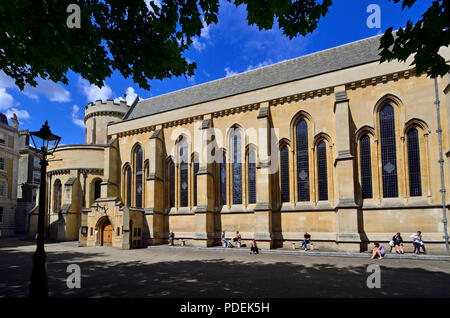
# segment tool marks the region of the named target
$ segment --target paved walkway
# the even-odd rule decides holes
[[[77,247],[76,242],[54,243],[46,243],[49,292],[50,297],[217,297],[225,298],[281,297],[296,298],[321,297],[450,297],[450,261],[437,259],[430,260],[423,258],[433,256],[419,255],[406,258],[388,257],[382,260],[370,260],[367,253],[347,254],[343,257],[333,257],[346,254],[320,251],[282,250],[262,250],[259,255],[250,255],[248,248],[239,249],[179,247],[159,246],[130,250],[125,250],[109,247]],[[0,243],[0,297],[24,297],[28,295],[32,256],[36,248],[35,241],[1,238]],[[69,264],[77,264],[81,270],[81,289],[68,289],[66,282],[69,275],[67,269]],[[372,264],[380,265],[381,289],[371,289],[367,287],[368,267]]]

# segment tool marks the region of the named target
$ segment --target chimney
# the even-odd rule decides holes
[[[11,118],[11,127],[17,129],[18,129],[19,125],[19,122],[16,114],[14,113],[12,117]]]

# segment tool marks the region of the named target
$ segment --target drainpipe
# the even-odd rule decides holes
[[[445,193],[446,193],[445,185],[444,172],[444,164],[442,146],[442,132],[440,120],[440,105],[438,87],[438,82],[437,77],[434,78],[435,88],[436,99],[434,103],[436,104],[437,114],[437,118],[438,130],[437,130],[439,141],[439,148],[440,156],[439,161],[440,165],[441,187],[440,191],[442,196],[443,216],[442,220],[444,228],[444,236],[447,254],[449,251],[449,247],[447,226],[446,205]]]

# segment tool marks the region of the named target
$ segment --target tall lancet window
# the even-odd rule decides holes
[[[199,164],[198,157],[196,156],[194,157],[193,170],[193,188],[194,193],[193,196],[194,206],[197,206],[197,192],[198,194],[197,187],[197,174],[199,170]]]
[[[227,202],[227,180],[226,182],[227,176],[227,170],[226,166],[227,164],[226,159],[226,155],[224,154],[223,153],[222,158],[220,164],[220,192],[221,204],[226,206]]]
[[[289,202],[290,200],[290,187],[289,185],[290,181],[289,160],[289,150],[287,146],[283,146],[280,151],[280,169],[281,191],[281,201],[284,202]]]
[[[387,198],[394,197],[398,197],[398,185],[397,174],[395,128],[395,117],[394,110],[391,105],[387,104],[380,110],[379,118],[380,116],[380,139],[381,147],[382,169],[383,191],[383,196]]]
[[[300,120],[296,126],[296,136],[297,176],[298,201],[310,201],[309,175],[309,165],[308,142],[308,129],[307,124],[305,120]]]
[[[250,150],[248,156],[248,204],[252,204],[256,203],[256,157],[255,152],[254,150]]]
[[[142,208],[143,183],[143,152],[141,147],[136,148],[135,163],[135,169],[136,173],[135,184],[135,207]]]
[[[130,207],[131,206],[132,194],[132,172],[130,167],[129,166],[126,170],[126,206]]]
[[[410,192],[410,196],[422,196],[421,180],[420,157],[419,141],[419,137],[417,129],[413,128],[408,131],[407,136],[408,160],[409,184]]]
[[[232,139],[232,192],[233,204],[242,204],[242,168],[241,145],[241,136],[240,131],[236,129],[234,132]]]
[[[326,144],[322,139],[317,145],[317,166],[318,188],[318,197],[319,201],[328,200],[328,193],[327,160],[326,148]]]
[[[61,210],[62,202],[62,184],[60,180],[58,179],[57,179],[54,184],[54,207],[53,212],[58,212]]]
[[[175,207],[175,166],[173,162],[171,161],[169,164],[169,200],[170,208]]]
[[[186,140],[183,138],[180,143],[180,154],[179,175],[180,180],[179,184],[180,188],[180,207],[187,207],[188,205],[189,188],[188,163],[188,146]]]
[[[361,183],[362,197],[363,199],[372,198],[372,179],[371,154],[370,137],[366,134],[362,135],[359,140],[360,148],[360,165]]]

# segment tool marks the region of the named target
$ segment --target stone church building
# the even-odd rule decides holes
[[[79,246],[110,245],[125,249],[165,243],[171,230],[188,245],[201,246],[219,245],[222,230],[231,238],[239,230],[244,242],[255,238],[261,248],[287,247],[302,240],[305,230],[311,234],[316,247],[325,250],[363,251],[374,241],[388,242],[397,231],[406,239],[417,230],[422,230],[428,250],[444,250],[444,236],[435,87],[433,79],[416,75],[410,60],[405,63],[393,62],[380,64],[378,50],[380,37],[377,36],[258,69],[143,100],[136,99],[131,106],[111,101],[90,103],[85,109],[86,144],[60,146],[48,166],[47,211],[49,237],[60,240],[79,240]],[[450,148],[450,75],[438,79],[445,171],[446,203],[450,202],[449,164]],[[450,61],[450,48],[442,48],[443,56]]]

